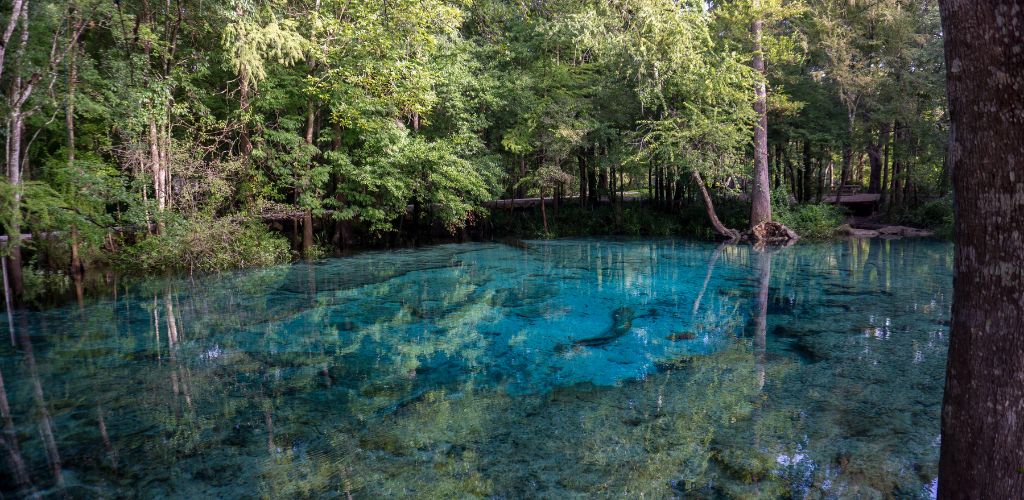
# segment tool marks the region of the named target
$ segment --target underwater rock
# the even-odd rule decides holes
[[[668,340],[673,341],[692,340],[696,338],[696,334],[692,332],[673,332],[665,338]]]
[[[633,309],[626,306],[622,306],[613,311],[612,316],[612,327],[602,335],[595,337],[578,340],[573,343],[574,346],[593,347],[598,347],[606,345],[629,333],[632,328],[632,324],[635,314]]]

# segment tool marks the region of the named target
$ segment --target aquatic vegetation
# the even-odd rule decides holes
[[[876,496],[927,497],[937,472],[939,411],[951,289],[951,245],[936,242],[865,240],[795,246],[765,255],[744,246],[720,247],[676,240],[585,240],[525,241],[526,249],[500,244],[466,244],[387,252],[182,280],[155,280],[119,287],[103,298],[49,310],[17,313],[2,333],[13,340],[0,345],[0,374],[11,417],[5,426],[5,468],[0,481],[3,494],[68,491],[71,496],[370,497],[651,497]],[[767,259],[770,275],[757,273]]]

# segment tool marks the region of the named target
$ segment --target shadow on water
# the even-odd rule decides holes
[[[587,240],[528,241],[529,251],[498,244],[447,245],[185,280],[170,279],[112,286],[102,299],[76,301],[65,307],[12,314],[0,352],[0,413],[2,417],[0,490],[5,496],[286,497],[301,496],[414,497],[634,496],[929,497],[937,470],[937,437],[951,288],[951,246],[932,242],[867,240],[801,245],[774,251],[671,240]]]

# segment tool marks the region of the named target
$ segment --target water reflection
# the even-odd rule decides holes
[[[0,491],[19,495],[120,496],[578,496],[582,495],[717,496],[926,496],[936,473],[938,420],[950,295],[951,246],[932,242],[865,240],[768,250],[673,241],[580,240],[503,245],[471,244],[383,253],[191,280],[163,280],[112,288],[103,300],[76,300],[70,307],[14,315],[16,346],[0,348],[0,394],[5,462]]]

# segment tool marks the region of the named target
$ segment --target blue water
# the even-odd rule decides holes
[[[931,497],[936,482],[940,408],[951,296],[952,245],[924,240],[854,240],[765,251],[676,240],[585,240],[527,241],[525,245],[465,244],[386,252],[193,279],[153,280],[126,286],[112,282],[105,296],[46,311],[20,312],[0,324],[0,408],[3,419],[0,491],[5,496],[136,497],[558,497]]]

